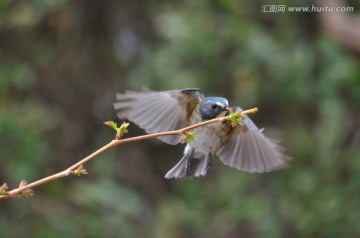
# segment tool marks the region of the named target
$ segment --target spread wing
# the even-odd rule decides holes
[[[238,126],[232,130],[229,140],[223,147],[218,150],[217,154],[222,162],[226,165],[248,172],[257,173],[269,172],[275,170],[287,167],[287,161],[291,158],[284,154],[285,149],[276,142],[266,137],[256,126],[248,116],[244,116],[242,120],[243,126]],[[241,110],[238,106],[236,109]]]
[[[188,119],[195,108],[204,97],[200,89],[193,88],[195,89],[189,89],[155,92],[150,91],[146,92],[139,92],[127,91],[123,94],[116,94],[117,102],[114,103],[114,107],[118,112],[117,114],[120,119],[127,119],[133,122],[143,129],[148,133],[155,133],[180,129],[188,125]],[[180,137],[176,135],[172,136],[167,136],[158,138],[169,144],[176,144],[180,142]]]

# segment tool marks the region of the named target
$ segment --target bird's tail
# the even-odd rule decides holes
[[[167,173],[165,176],[166,179],[174,178],[179,179],[177,178],[195,177],[206,176],[208,170],[211,165],[211,158],[209,154],[207,155],[203,155],[202,153],[199,157],[201,158],[194,158],[193,155],[194,149],[191,148],[190,150],[185,150],[185,153],[181,160],[169,171]]]

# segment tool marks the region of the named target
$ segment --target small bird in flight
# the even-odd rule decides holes
[[[280,169],[287,167],[287,162],[290,158],[284,154],[284,148],[278,145],[278,143],[266,137],[257,127],[247,115],[244,115],[241,120],[241,125],[233,127],[229,121],[218,122],[199,127],[192,130],[197,132],[195,139],[188,141],[184,151],[184,155],[181,159],[165,176],[166,179],[173,178],[198,177],[206,175],[211,165],[211,156],[216,154],[224,164],[240,170],[252,173],[262,173]],[[176,130],[208,120],[229,115],[233,111],[243,111],[239,106],[229,107],[228,100],[222,97],[205,97],[199,88],[189,88],[187,89],[156,92],[152,91],[140,92],[127,91],[123,94],[117,94],[117,101],[114,106],[120,119],[127,119],[133,122],[143,129],[148,133],[155,133]],[[159,139],[169,144],[174,145],[180,143],[183,139],[178,135],[162,136]]]

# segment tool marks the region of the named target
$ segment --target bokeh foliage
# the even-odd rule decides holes
[[[293,159],[289,169],[268,174],[247,174],[224,166],[216,159],[207,178],[180,180],[164,180],[163,176],[180,158],[183,146],[170,146],[155,140],[124,145],[102,155],[86,166],[89,176],[67,178],[36,188],[34,197],[2,201],[0,205],[0,237],[262,237],[355,237],[360,235],[360,66],[358,58],[352,51],[343,48],[322,31],[314,14],[298,13],[261,13],[262,1],[249,2],[233,0],[205,1],[101,1],[33,0],[25,1],[1,0],[0,8],[0,182],[7,182],[13,188],[23,179],[31,181],[61,170],[98,148],[114,137],[113,132],[101,124],[105,120],[117,120],[112,105],[116,93],[126,89],[141,90],[143,86],[155,90],[195,87],[201,87],[206,95],[226,96],[231,102],[244,108],[259,107],[260,112],[251,117],[261,127],[266,127],[265,134],[280,139]],[[143,134],[142,130],[131,124],[129,136]],[[287,5],[299,5],[299,2],[285,1]]]

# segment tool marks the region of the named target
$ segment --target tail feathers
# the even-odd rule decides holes
[[[185,178],[195,177],[206,176],[208,170],[211,164],[211,159],[209,155],[205,156],[204,157],[199,159],[197,158],[195,159],[191,157],[192,153],[192,150],[190,153],[186,153],[178,163],[169,171],[167,173],[165,176],[166,179],[174,178],[178,179],[179,178]]]

